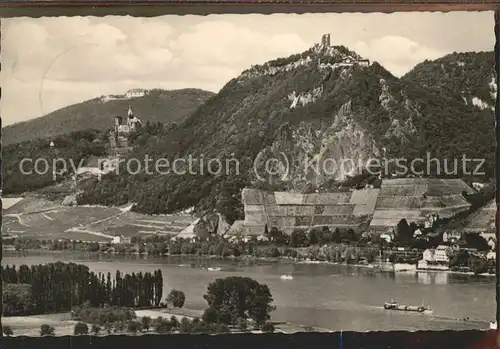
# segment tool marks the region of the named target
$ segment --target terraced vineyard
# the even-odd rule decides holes
[[[89,241],[110,241],[113,237],[122,235],[126,237],[136,236],[140,234],[151,234],[156,233],[176,235],[195,220],[190,215],[175,215],[151,216],[130,212],[129,208],[103,207],[88,207],[84,206],[74,207],[60,206],[58,203],[35,197],[30,197],[21,200],[3,211],[4,218],[3,225],[3,233],[32,238],[52,240],[53,239],[67,239]]]

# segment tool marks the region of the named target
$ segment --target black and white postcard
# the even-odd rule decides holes
[[[495,169],[495,107],[497,91],[494,49],[493,12],[372,13],[175,16],[171,15],[146,18],[128,16],[11,18],[2,19],[1,57],[2,173],[2,329],[5,336],[124,335],[195,333],[282,333],[343,331],[486,330],[495,327]]]

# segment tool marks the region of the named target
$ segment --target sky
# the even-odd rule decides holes
[[[89,17],[54,17],[1,19],[2,42],[1,69],[0,76],[2,88],[0,110],[3,126],[42,116],[57,109],[103,95],[125,93],[129,88],[162,89],[197,88],[217,92],[230,80],[252,65],[303,51],[320,41],[322,34],[331,33],[331,45],[344,45],[366,58],[378,62],[395,75],[400,76],[425,59],[435,59],[452,52],[489,51],[494,50],[494,12],[416,13],[372,14],[353,13],[339,14],[307,14],[179,16],[172,15],[150,18],[123,16]]]

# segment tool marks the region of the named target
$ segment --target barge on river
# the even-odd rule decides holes
[[[394,301],[390,301],[392,302],[386,302],[384,305],[384,309],[389,310],[403,311],[410,312],[417,312],[422,313],[430,310],[429,308],[422,305],[421,306],[401,305]]]

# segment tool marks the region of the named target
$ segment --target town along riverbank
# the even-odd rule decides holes
[[[180,240],[176,241],[164,236],[150,236],[143,238],[134,238],[132,242],[115,244],[109,243],[85,242],[70,240],[61,240],[55,241],[22,239],[11,241],[10,251],[55,253],[98,254],[118,256],[181,257],[187,257],[197,259],[227,259],[241,261],[248,263],[263,262],[314,263],[349,265],[370,268],[375,271],[406,272],[417,272],[417,262],[422,259],[423,251],[416,249],[400,248],[369,244],[359,245],[353,242],[337,243],[318,243],[305,247],[294,247],[284,244],[278,244],[266,241],[231,242],[223,239],[215,239],[207,241]],[[449,264],[450,270],[444,270],[439,272],[495,276],[491,262],[475,256],[464,256],[460,252],[456,258],[450,258]]]

